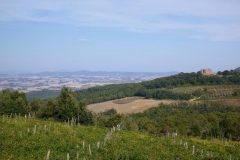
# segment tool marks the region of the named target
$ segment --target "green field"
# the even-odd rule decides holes
[[[153,136],[143,133],[135,131],[127,131],[123,128],[119,132],[116,128],[108,138],[108,140],[105,139],[107,133],[110,133],[110,128],[99,127],[91,126],[71,125],[71,122],[61,123],[49,120],[40,120],[33,118],[14,116],[0,116],[0,159],[4,160],[11,159],[46,159],[48,151],[50,151],[49,159],[67,159],[68,155],[72,159],[144,159],[204,159],[239,159],[240,157],[239,151],[240,147],[239,142],[233,142],[228,139],[215,139],[201,140],[197,138],[185,137],[178,135],[174,137],[170,134],[161,137]]]

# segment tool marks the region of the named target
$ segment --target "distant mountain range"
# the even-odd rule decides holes
[[[40,75],[61,75],[65,76],[70,75],[75,75],[92,76],[138,76],[136,75],[145,76],[164,76],[171,75],[179,73],[175,71],[167,72],[115,72],[99,71],[76,71],[74,72],[42,72],[37,74]]]

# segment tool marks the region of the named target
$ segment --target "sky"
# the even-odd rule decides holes
[[[141,0],[67,0],[43,0],[39,1],[25,0],[0,0],[0,73],[34,73],[48,71],[77,71],[81,70],[96,71],[152,72],[166,72],[170,71],[187,72],[196,72],[204,68],[211,68],[214,72],[233,69],[240,67],[240,0]]]

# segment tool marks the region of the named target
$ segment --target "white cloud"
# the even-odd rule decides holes
[[[119,1],[111,0],[66,1],[60,0],[56,1],[56,0],[49,1],[49,0],[36,1],[24,0],[15,0],[11,1],[0,1],[0,21],[26,20],[33,21],[43,21],[59,23],[66,23],[78,26],[113,27],[123,28],[126,30],[138,32],[161,32],[165,30],[189,30],[197,33],[194,35],[187,35],[190,37],[205,37],[203,38],[217,41],[223,41],[240,40],[240,1],[236,0],[197,0],[193,1],[185,0],[126,0]]]
[[[82,38],[81,38],[79,39],[78,40],[78,41],[83,42],[91,42],[91,40]]]

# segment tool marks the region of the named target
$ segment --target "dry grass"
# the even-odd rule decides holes
[[[91,104],[87,106],[88,109],[98,113],[101,112],[105,111],[105,110],[113,108],[117,110],[118,113],[135,113],[142,112],[147,109],[154,107],[158,107],[159,103],[166,103],[168,104],[173,102],[173,100],[159,100],[134,98],[125,98],[117,101],[116,100],[112,101],[103,102],[101,103]],[[120,102],[121,103],[116,103],[116,102]]]

